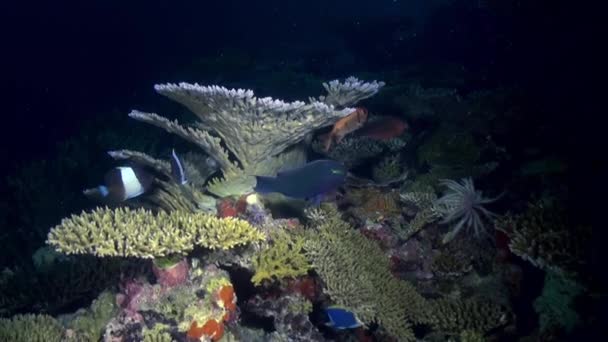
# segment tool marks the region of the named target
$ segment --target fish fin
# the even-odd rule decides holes
[[[187,178],[185,172],[185,170],[181,161],[177,155],[174,149],[172,149],[171,158],[171,173],[174,180],[179,183],[183,185],[187,183]]]
[[[256,184],[254,188],[255,191],[262,194],[276,192],[275,187],[276,178],[275,177],[263,176],[255,176],[256,180]]]

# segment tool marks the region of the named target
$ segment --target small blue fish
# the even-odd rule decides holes
[[[83,191],[85,195],[94,199],[114,203],[121,202],[139,196],[147,191],[151,186],[154,178],[146,169],[136,166],[123,166],[116,167],[107,172],[104,178],[104,184],[100,185],[95,188],[87,189]]]
[[[340,330],[357,328],[363,326],[363,324],[357,317],[354,313],[343,308],[334,306],[327,308],[324,310],[328,317],[329,321],[326,325],[334,328]]]
[[[255,191],[262,194],[271,193],[280,193],[288,197],[300,199],[317,199],[321,196],[335,190],[345,182],[347,171],[344,165],[336,161],[330,160],[316,160],[297,168],[278,173],[276,177],[256,176],[257,182],[255,187]]]
[[[178,183],[182,185],[184,185],[188,182],[185,170],[182,163],[176,153],[174,149],[172,149],[171,158],[171,171],[173,179]]]

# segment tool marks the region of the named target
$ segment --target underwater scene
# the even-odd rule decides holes
[[[591,216],[577,211],[597,211],[582,187],[570,188],[574,113],[560,103],[571,95],[564,85],[575,83],[573,71],[560,65],[577,51],[564,46],[575,34],[563,25],[570,9],[557,3],[512,0],[158,1],[67,1],[4,3],[2,95],[4,128],[0,195],[0,342],[188,342],[339,341],[360,342],[601,341],[606,338],[607,278],[599,256],[602,240],[594,231]],[[600,159],[588,159],[585,165],[600,169]]]

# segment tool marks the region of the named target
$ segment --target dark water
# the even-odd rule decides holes
[[[596,189],[591,176],[600,175],[606,166],[599,151],[588,157],[572,153],[575,146],[590,140],[597,146],[591,126],[581,135],[578,128],[592,101],[576,101],[580,94],[592,99],[595,89],[584,90],[580,76],[589,76],[593,58],[585,58],[588,22],[577,19],[571,6],[539,1],[441,0],[323,1],[72,1],[27,1],[0,4],[1,57],[0,62],[2,111],[0,205],[0,265],[9,280],[1,282],[0,313],[4,318],[23,313],[48,313],[55,316],[86,307],[104,288],[119,291],[120,270],[93,285],[68,274],[37,271],[31,256],[45,244],[47,231],[65,217],[97,206],[81,194],[83,189],[100,183],[105,172],[116,164],[104,152],[128,147],[163,158],[172,149],[196,152],[196,147],[179,138],[126,117],[131,108],[154,112],[185,122],[194,120],[186,109],[155,93],[154,83],[185,82],[251,89],[258,95],[288,100],[305,100],[323,93],[321,82],[355,76],[366,81],[379,80],[388,83],[377,95],[360,103],[376,115],[396,116],[408,122],[414,144],[398,153],[416,177],[431,171],[432,165],[421,160],[420,149],[442,127],[450,126],[448,135],[466,132],[481,149],[479,162],[497,161],[499,166],[490,173],[475,177],[475,184],[489,195],[505,194],[491,209],[499,215],[524,213],[528,203],[548,199],[560,205],[575,236],[580,226],[594,226],[593,217],[600,209],[588,192]],[[585,242],[586,255],[574,278],[585,288],[570,305],[581,321],[570,330],[559,326],[539,332],[539,316],[532,304],[542,291],[546,272],[514,255],[507,265],[494,266],[492,275],[514,266],[523,274],[518,295],[507,295],[514,320],[486,335],[493,340],[539,339],[544,340],[571,340],[578,337],[592,338],[597,332],[596,324],[605,314],[605,280],[596,246],[602,244],[604,234],[593,231],[593,238]],[[447,89],[466,106],[449,103],[429,117],[397,100],[413,83],[425,89]],[[243,298],[256,295],[256,290],[246,280],[249,273],[231,269],[245,323],[261,319],[245,309]],[[314,301],[315,310],[310,319],[330,339],[348,338],[322,326],[321,308],[331,301]],[[370,159],[352,170],[362,177],[370,177],[384,155]],[[88,287],[81,294],[61,287],[57,283]],[[420,338],[432,329],[423,324],[414,330]],[[497,247],[492,231],[488,249],[493,253]],[[64,302],[48,298],[50,294],[65,295]],[[374,325],[373,340],[385,338]],[[104,267],[95,258],[81,262]],[[474,94],[486,94],[484,100],[472,101]],[[365,221],[350,222],[359,230]],[[570,186],[574,177],[582,185]],[[67,262],[77,270],[79,262]],[[428,98],[417,105],[429,105]],[[473,174],[459,174],[459,179]]]

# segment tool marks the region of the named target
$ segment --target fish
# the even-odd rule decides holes
[[[342,118],[337,121],[334,125],[331,131],[327,136],[323,137],[324,141],[324,148],[325,152],[328,152],[334,142],[337,144],[347,135],[357,130],[363,126],[367,120],[368,116],[368,111],[364,108],[358,107],[353,112]]]
[[[335,306],[331,306],[324,310],[328,317],[329,321],[326,325],[338,330],[352,329],[357,328],[363,326],[363,324],[354,313],[344,308],[339,307]]]
[[[257,181],[253,191],[261,194],[276,193],[280,193],[288,197],[299,199],[318,199],[323,195],[333,191],[340,187],[345,182],[347,171],[344,165],[334,160],[320,159],[308,163],[300,167],[284,171],[278,173],[276,177],[262,176],[256,176]]]
[[[182,185],[183,185],[187,184],[188,180],[186,176],[186,173],[182,163],[181,162],[174,149],[172,149],[171,158],[171,173],[174,180],[178,183]]]
[[[409,126],[405,121],[397,117],[391,116],[385,116],[387,117],[382,117],[369,123],[357,131],[357,135],[369,137],[373,139],[380,140],[389,140],[393,138],[397,137],[404,133]]]
[[[86,196],[95,200],[110,203],[119,203],[139,196],[149,191],[156,176],[147,168],[137,165],[130,166],[119,166],[113,168],[104,175],[104,184],[98,186],[94,188],[86,189],[83,192]],[[172,150],[170,163],[171,167],[171,177],[178,184],[185,185],[188,181],[184,166],[174,150]]]
[[[152,174],[142,167],[136,166],[121,166],[110,169],[104,176],[104,184],[98,186],[94,188],[84,190],[83,193],[88,197],[106,202],[117,203],[140,196],[151,188],[154,177]]]

